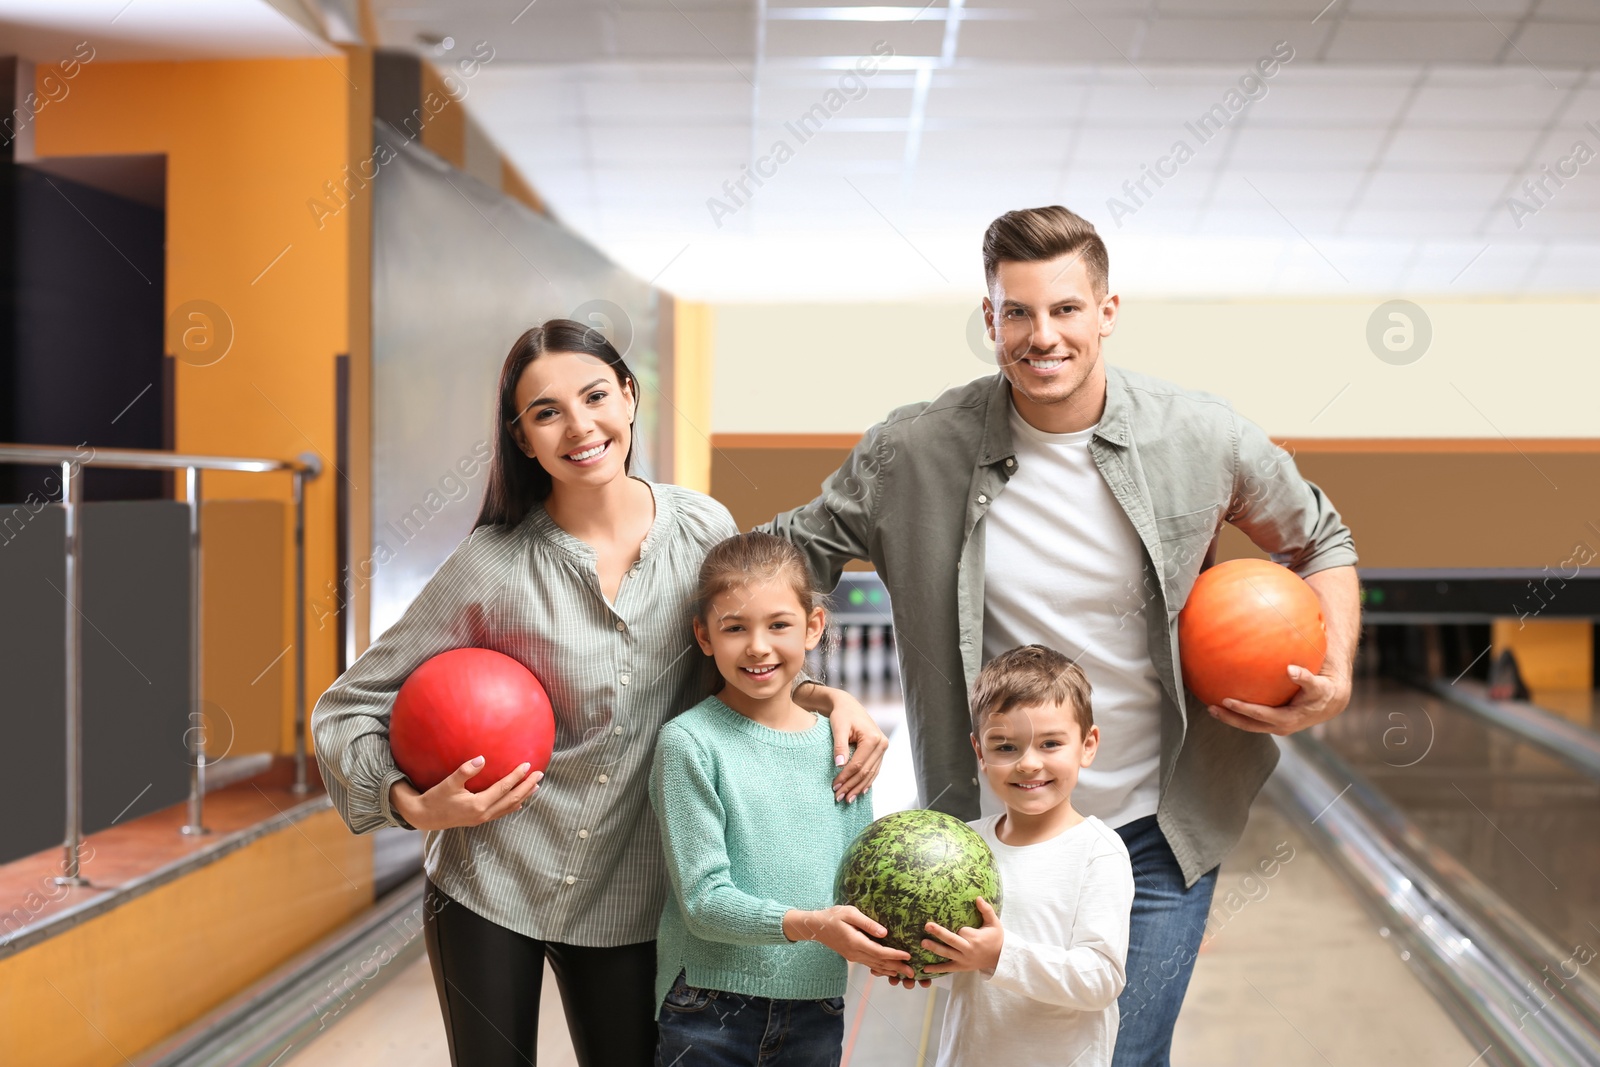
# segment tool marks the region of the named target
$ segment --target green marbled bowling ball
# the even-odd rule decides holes
[[[910,965],[919,979],[940,977],[923,973],[923,968],[946,960],[922,947],[921,941],[930,936],[923,925],[931,920],[952,931],[983,924],[974,900],[982,896],[998,913],[1002,902],[999,871],[991,849],[978,833],[956,817],[930,809],[896,812],[874,821],[852,842],[841,861],[835,885],[835,902],[851,904],[889,931],[880,943],[911,953]]]

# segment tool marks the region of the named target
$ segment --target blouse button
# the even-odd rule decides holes
[[[620,683],[625,686],[629,684],[630,678],[630,674],[622,674],[619,679]]]
[[[586,839],[589,835],[589,831],[586,829],[581,829],[577,832],[580,839]]]
[[[597,778],[597,782],[600,784],[606,784],[609,780],[608,775],[604,774],[600,774]]]
[[[575,876],[567,875],[564,880],[566,885],[574,885],[576,880]]]
[[[623,734],[623,728],[620,726],[616,726],[614,729],[614,734],[619,736]]]
[[[622,632],[626,630],[626,625],[624,621],[619,620],[616,624],[617,631]]]

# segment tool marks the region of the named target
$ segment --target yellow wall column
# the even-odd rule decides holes
[[[713,356],[713,311],[710,305],[678,301],[675,306],[674,339],[674,375],[673,390],[675,407],[673,479],[677,484],[703,492],[710,492],[711,458],[711,411]]]

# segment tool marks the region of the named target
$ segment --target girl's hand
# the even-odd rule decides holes
[[[825,909],[810,911],[792,909],[786,913],[783,922],[784,935],[791,941],[813,940],[825,945],[849,962],[865,964],[875,973],[892,974],[901,973],[909,979],[912,970],[902,962],[910,959],[910,954],[902,950],[891,949],[871,939],[886,936],[887,930],[851,905],[837,905]]]
[[[931,980],[925,979],[914,981],[908,976],[873,971],[875,975],[887,977],[891,986],[900,986],[909,991],[919,986],[926,988],[931,985]]]
[[[420,793],[406,780],[397,781],[390,789],[390,806],[417,830],[437,830],[482,824],[520,809],[524,800],[533,793],[544,776],[543,772],[528,773],[530,765],[525,763],[482,792],[472,793],[465,784],[482,769],[484,758],[480,756],[464,764],[448,777],[427,791]]]
[[[878,774],[889,740],[859,701],[845,691],[810,682],[799,686],[794,696],[795,702],[805,709],[827,715],[833,732],[836,765],[842,766],[832,782],[836,800],[853,802],[869,789]],[[852,745],[855,749],[853,758],[850,754]]]
[[[925,973],[938,974],[966,971],[975,971],[992,976],[1000,956],[1004,934],[997,915],[986,899],[979,897],[975,902],[983,922],[982,928],[963,927],[959,932],[951,932],[936,923],[928,922],[924,928],[938,940],[923,940],[922,947],[950,959],[948,963],[932,965],[924,968]]]

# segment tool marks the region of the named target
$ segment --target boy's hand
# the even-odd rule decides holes
[[[910,959],[910,953],[882,945],[871,938],[886,936],[888,930],[851,905],[838,905],[810,912],[791,908],[782,921],[784,934],[791,941],[814,940],[833,950],[847,961],[866,965],[875,973],[911,975],[910,967],[902,962]]]
[[[934,974],[973,971],[992,976],[1000,957],[1004,934],[997,915],[986,899],[979,897],[975,902],[983,922],[982,928],[963,927],[959,932],[952,932],[933,922],[926,923],[925,929],[938,940],[922,940],[922,947],[947,958],[951,962],[924,967],[925,973]]]

